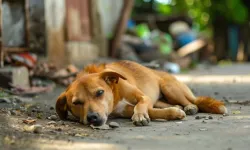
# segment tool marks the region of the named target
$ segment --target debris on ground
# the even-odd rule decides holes
[[[201,131],[207,131],[209,129],[203,128],[198,129]]]
[[[24,131],[29,132],[37,133],[41,133],[42,131],[42,127],[43,129],[42,125],[36,124],[37,125],[32,125],[30,126],[26,125],[23,127]]]
[[[54,121],[51,121],[46,124],[48,125],[53,125],[58,124]]]
[[[232,114],[237,114],[235,115],[240,114],[241,114],[241,111],[237,110],[233,111],[232,110]]]
[[[56,115],[52,115],[47,118],[50,120],[55,120],[53,121],[57,120],[57,116]]]
[[[29,118],[24,120],[23,119],[23,123],[31,125],[31,124],[35,124],[36,122],[36,120],[31,118]]]
[[[196,116],[195,119],[197,119],[197,120],[206,118],[206,116]]]
[[[11,145],[15,144],[15,141],[16,137],[14,136],[9,137],[11,136],[5,136],[3,141],[4,145]]]
[[[109,125],[109,127],[114,128],[119,128],[120,127],[119,123],[115,122],[110,122]]]
[[[9,99],[5,98],[0,98],[0,103],[11,103],[11,101]]]
[[[78,133],[73,136],[78,137],[85,137],[90,135],[82,133]]]
[[[90,127],[93,129],[108,130],[110,130],[111,129],[109,125],[105,124],[101,126],[95,126],[91,124]]]

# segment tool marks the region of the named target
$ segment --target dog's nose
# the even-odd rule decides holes
[[[102,120],[99,114],[95,112],[89,112],[87,115],[87,120],[89,123],[94,125],[95,126],[100,126],[102,124]]]

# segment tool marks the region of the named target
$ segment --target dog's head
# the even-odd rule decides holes
[[[127,79],[117,72],[109,71],[105,71],[97,73],[84,74],[77,78],[68,89],[65,93],[60,96],[57,101],[56,108],[59,117],[64,119],[67,105],[72,113],[76,112],[78,117],[83,118],[84,124],[92,124],[96,126],[100,126],[106,123],[109,114],[113,111],[114,99],[113,89],[118,82],[120,77],[125,80]]]

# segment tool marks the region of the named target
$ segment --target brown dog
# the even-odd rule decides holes
[[[202,112],[222,114],[227,113],[227,110],[223,103],[208,97],[195,97],[189,88],[184,84],[178,81],[171,75],[167,73],[150,69],[131,61],[122,61],[103,65],[89,65],[81,72],[78,75],[74,82],[68,87],[66,91],[61,94],[57,100],[56,105],[56,111],[61,119],[67,119],[68,110],[83,123],[98,126],[105,124],[109,115],[113,115],[117,117],[132,118],[133,123],[138,126],[148,125],[150,119],[164,119],[168,120],[183,119],[187,114],[190,115],[196,114],[198,110]],[[184,111],[180,108],[184,106]]]

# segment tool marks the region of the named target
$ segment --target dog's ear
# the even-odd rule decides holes
[[[56,102],[56,111],[60,119],[64,120],[67,119],[68,114],[67,107],[67,101],[66,94],[64,91],[58,98]]]
[[[125,77],[118,73],[113,71],[105,71],[101,73],[101,79],[102,77],[105,81],[106,82],[109,84],[116,83],[118,83],[119,79],[120,78],[126,80],[127,80]]]

